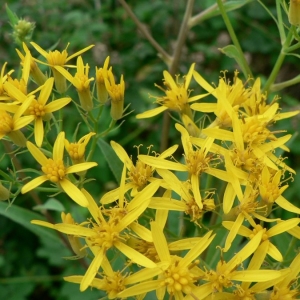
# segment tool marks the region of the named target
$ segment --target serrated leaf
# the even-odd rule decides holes
[[[59,212],[65,211],[65,207],[62,204],[62,203],[57,200],[53,198],[51,198],[44,203],[45,204],[35,206],[34,205],[33,210],[39,211],[48,210],[60,211]]]
[[[97,140],[97,144],[99,148],[102,152],[112,172],[118,183],[120,182],[121,178],[122,171],[123,167],[123,164],[112,148],[107,142],[102,139]]]
[[[241,58],[240,54],[236,47],[233,45],[228,45],[223,48],[219,48],[220,51],[227,56],[231,58],[235,59],[235,60],[240,67],[243,73],[246,78],[248,77],[247,72],[247,66],[244,65],[244,61],[243,58]]]
[[[15,205],[10,205],[6,202],[0,202],[0,214],[19,224],[38,236],[42,239],[47,239],[60,244],[62,243],[55,231],[39,226],[30,223],[31,220],[45,220],[41,215],[33,212],[27,209],[22,208]]]

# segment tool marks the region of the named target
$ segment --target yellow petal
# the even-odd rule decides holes
[[[274,259],[280,262],[284,261],[283,260],[282,254],[280,252],[275,245],[273,245],[270,241],[269,243],[268,254]]]
[[[146,155],[139,155],[138,158],[139,159],[146,164],[154,167],[160,169],[166,169],[180,171],[188,171],[188,170],[187,166],[184,165],[179,163],[166,160],[162,159],[158,157],[153,157]]]
[[[43,123],[42,119],[38,117],[38,118],[35,119],[34,133],[36,145],[39,147],[41,147],[43,140],[44,134],[44,130]]]
[[[198,111],[205,112],[213,112],[217,110],[217,103],[195,103],[190,105],[191,109]]]
[[[38,98],[38,103],[42,105],[45,105],[48,100],[49,97],[52,92],[53,85],[54,81],[54,78],[52,77],[47,79],[42,88],[40,94]]]
[[[270,270],[244,270],[242,271],[237,271],[232,273],[231,275],[231,279],[234,280],[245,282],[261,282],[275,279],[282,276],[281,272],[280,271]]]
[[[85,274],[82,279],[80,286],[80,291],[84,291],[88,288],[95,277],[101,265],[104,255],[104,251],[101,249],[94,258]]]
[[[70,103],[72,99],[70,98],[64,97],[66,98],[61,98],[50,103],[45,106],[45,113],[48,113],[53,112],[59,110],[63,107]]]
[[[160,106],[160,107],[155,108],[142,113],[136,115],[136,118],[139,119],[148,118],[153,117],[168,109],[168,108],[164,106]]]
[[[48,161],[47,157],[43,154],[43,152],[36,147],[33,143],[29,142],[26,143],[28,144],[26,144],[29,151],[38,163],[42,166],[46,165]]]
[[[200,191],[199,176],[194,174],[192,174],[191,178],[191,182],[193,193],[195,200],[195,201],[200,209],[204,208],[203,207],[202,199],[201,196]]]
[[[45,176],[47,175],[42,175],[44,176],[40,176],[32,180],[26,184],[22,187],[21,192],[22,194],[26,193],[35,188],[43,183],[49,179]]]
[[[300,208],[297,207],[284,198],[281,194],[276,200],[275,202],[281,207],[286,210],[297,214],[300,214]]]
[[[121,299],[125,298],[141,294],[147,293],[153,290],[156,290],[159,285],[160,281],[161,282],[163,281],[153,280],[151,281],[149,281],[137,284],[131,287],[124,290],[118,294],[118,297],[123,298]]]
[[[95,234],[95,233],[92,229],[81,226],[82,225],[63,223],[56,223],[58,224],[54,224],[54,229],[66,234],[73,235],[79,237],[87,237],[94,236]]]
[[[294,218],[284,221],[281,222],[275,225],[267,231],[268,237],[271,237],[287,231],[295,227],[299,224],[300,220],[299,218]]]
[[[129,170],[134,166],[131,159],[129,157],[127,153],[121,145],[113,141],[110,142],[110,143],[113,149],[116,153],[120,160],[125,164],[126,164],[127,169]]]
[[[34,116],[24,116],[19,118],[14,121],[14,131],[18,130],[19,129],[23,128],[33,121],[34,120]]]
[[[197,71],[193,71],[193,76],[196,82],[203,88],[208,92],[213,94],[215,90],[215,88],[208,83]]]
[[[58,135],[54,144],[53,151],[53,159],[54,161],[58,161],[63,160],[64,144],[65,134],[64,132],[60,132]]]
[[[81,206],[86,207],[88,206],[88,202],[85,197],[84,195],[75,185],[65,178],[64,179],[59,181],[60,185],[64,191],[68,194],[68,196],[78,204]]]
[[[153,242],[152,235],[151,231],[138,223],[136,222],[132,222],[134,223],[130,224],[130,229],[133,231],[140,237],[144,240],[148,242]]]
[[[115,247],[131,260],[137,264],[138,264],[147,268],[155,268],[157,265],[152,261],[145,256],[143,255],[139,252],[130,247],[123,243],[119,241],[118,241],[114,243],[114,245]]]
[[[79,172],[90,169],[91,168],[98,165],[96,162],[86,162],[82,163],[76,164],[72,166],[69,166],[66,170],[66,174],[74,173]]]
[[[156,222],[151,222],[151,230],[153,238],[153,242],[157,251],[159,257],[162,262],[165,261],[170,261],[171,259],[170,254],[168,249],[168,245],[162,229]]]
[[[49,228],[54,229],[55,229],[54,224],[44,221],[40,220],[33,220],[29,223],[33,224],[38,225]]]

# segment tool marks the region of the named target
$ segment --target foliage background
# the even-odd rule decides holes
[[[83,55],[84,61],[89,63],[93,75],[94,66],[101,66],[108,54],[111,58],[114,72],[118,78],[123,74],[126,82],[125,101],[134,112],[126,118],[124,124],[104,138],[108,141],[112,139],[123,145],[129,153],[136,154],[135,145],[143,144],[142,152],[152,143],[155,150],[159,152],[161,116],[146,120],[136,120],[135,115],[152,107],[153,100],[148,94],[156,95],[160,92],[154,87],[154,83],[161,84],[162,72],[167,68],[157,55],[155,50],[136,28],[134,24],[117,0],[85,0],[55,0],[51,1],[33,0],[10,0],[6,3],[18,16],[37,23],[32,40],[45,49],[49,49],[55,45],[61,50],[70,42],[68,52],[73,53],[93,43],[94,48]],[[82,274],[82,267],[62,258],[71,255],[53,235],[37,237],[28,224],[18,224],[18,215],[24,217],[24,211],[11,211],[13,218],[0,216],[0,294],[3,299],[21,300],[25,299],[88,300],[102,297],[97,291],[90,291],[82,294],[77,291],[79,286],[61,281],[63,275]],[[272,19],[257,1],[250,1],[247,5],[228,14],[255,76],[261,76],[262,80],[269,74],[281,48],[277,27]],[[218,49],[231,43],[223,21],[220,15],[206,20],[192,28],[189,33],[183,51],[178,72],[182,74],[186,72],[192,62],[196,62],[196,68],[208,81],[217,82],[221,70],[228,70],[228,78],[232,77],[233,71],[238,67],[233,60],[221,53]],[[186,4],[185,0],[153,0],[149,1],[129,0],[127,2],[140,20],[145,24],[159,44],[168,52],[172,53]],[[19,61],[11,35],[11,29],[5,10],[5,3],[0,6],[0,66],[7,60],[9,69],[18,69]],[[101,170],[102,176],[91,192],[97,197],[114,186],[115,180],[101,152],[95,156]],[[300,90],[298,85],[280,92],[283,110],[299,109]],[[289,79],[299,74],[300,67],[299,58],[288,56],[278,77],[280,81]],[[300,167],[300,138],[296,135],[290,145],[289,163],[299,175]],[[292,186],[284,196],[299,207],[300,201],[300,177],[296,176]],[[291,133],[299,130],[300,116],[282,121],[281,126]],[[15,204],[29,209],[35,206],[31,196],[25,195],[17,198]],[[212,0],[199,0],[195,2],[194,14],[198,13],[216,2]],[[1,170],[6,171],[12,167],[10,157],[6,156],[0,163]],[[66,132],[72,134],[78,124],[70,118]],[[275,4],[273,0],[265,0],[264,4],[275,14]],[[178,138],[175,131],[171,127],[169,143],[176,142]],[[1,157],[7,150],[2,142],[0,148]],[[80,214],[77,209],[73,214]],[[59,212],[54,217],[59,218]],[[92,170],[89,175],[93,177]]]

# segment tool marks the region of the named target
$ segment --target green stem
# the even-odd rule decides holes
[[[227,28],[229,34],[234,45],[239,53],[240,58],[242,61],[242,63],[247,73],[246,75],[245,73],[246,78],[250,76],[250,77],[254,77],[252,75],[252,73],[246,60],[243,52],[236,35],[230,21],[226,11],[224,7],[223,2],[222,0],[217,0],[218,5],[225,24]]]
[[[293,31],[292,26],[290,29],[286,39],[283,44],[282,47],[281,51],[274,66],[270,75],[263,89],[263,92],[267,92],[269,91],[271,86],[274,82],[279,72],[283,62],[286,55],[286,50],[289,46],[291,42],[293,39]]]
[[[300,75],[299,75],[295,77],[294,78],[277,84],[273,84],[270,88],[270,91],[275,92],[279,91],[285,88],[299,83],[300,81]]]

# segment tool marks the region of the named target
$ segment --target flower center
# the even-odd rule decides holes
[[[153,170],[154,169],[150,166],[144,163],[137,159],[136,166],[134,166],[129,170],[128,175],[130,180],[138,189],[139,190],[143,189],[146,185],[148,181],[148,179],[152,176]]]
[[[42,170],[46,175],[48,179],[49,180],[55,183],[56,183],[63,179],[65,175],[65,168],[63,163],[62,160],[56,161],[55,161],[52,159],[48,159],[47,164],[43,166],[42,165]]]
[[[186,163],[188,167],[189,171],[190,174],[194,174],[199,175],[204,172],[208,169],[209,165],[210,158],[209,157],[205,157],[205,155],[202,149],[198,149],[195,151],[190,151],[186,157]]]
[[[172,257],[172,262],[168,269],[164,271],[164,277],[165,277],[164,281],[160,284],[166,286],[169,294],[171,295],[176,293],[177,292],[181,291],[185,293],[186,294],[190,294],[192,289],[192,285],[195,280],[192,274],[187,267],[180,267],[179,262],[180,262],[179,257],[175,256]]]
[[[35,100],[34,99],[28,109],[29,113],[30,114],[35,116],[36,117],[42,117],[46,114],[45,111],[45,106],[41,104],[40,104]]]
[[[50,51],[47,57],[47,62],[48,60],[49,65],[54,66],[63,66],[66,62],[67,56],[68,58],[68,54],[65,49],[61,52],[60,52],[57,50],[53,51]]]
[[[10,132],[14,129],[13,119],[10,114],[9,114],[5,111],[1,110],[0,113],[0,133],[2,134],[6,134]]]
[[[79,145],[76,143],[70,143],[68,146],[67,151],[71,158],[71,159],[75,161],[78,160],[84,156],[80,154],[79,153]]]

